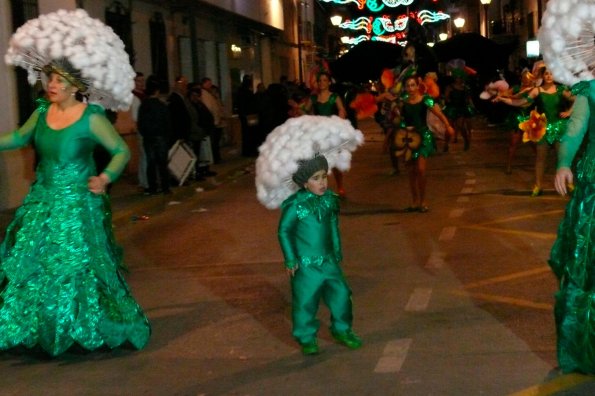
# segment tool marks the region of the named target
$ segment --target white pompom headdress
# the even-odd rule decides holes
[[[595,0],[549,0],[542,19],[542,25],[539,31],[538,38],[545,63],[552,74],[555,80],[568,85],[572,85],[580,81],[593,79],[595,70],[595,59],[593,38],[595,30]]]
[[[28,21],[17,30],[10,39],[8,51],[5,56],[5,63],[22,67],[28,71],[28,80],[32,85],[51,72],[55,72],[63,76],[79,89],[91,103],[97,103],[108,109],[119,110],[128,109],[132,101],[135,73],[129,62],[129,57],[124,48],[124,44],[114,31],[99,20],[92,18],[82,8],[71,11],[61,10],[43,15]]]
[[[256,162],[256,176],[255,181],[258,200],[266,207],[270,209],[277,209],[287,197],[300,188],[292,179],[298,168],[301,161],[311,159],[319,154],[327,158],[329,168],[336,168],[342,171],[349,170],[351,161],[351,154],[364,140],[362,132],[353,128],[350,122],[337,116],[305,116],[291,118],[276,128],[268,135],[266,140],[259,148],[259,156]]]

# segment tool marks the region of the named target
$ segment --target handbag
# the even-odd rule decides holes
[[[407,161],[411,159],[412,152],[420,147],[422,140],[421,135],[416,131],[414,127],[406,127],[406,128],[397,130],[395,134],[393,143],[394,143],[395,152],[396,156],[404,156],[404,159]]]
[[[198,158],[199,164],[204,166],[213,164],[214,161],[213,156],[210,137],[206,136],[201,141],[199,153]]]

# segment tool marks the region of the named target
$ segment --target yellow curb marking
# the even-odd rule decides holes
[[[518,392],[507,395],[510,396],[546,396],[553,395],[563,390],[567,390],[580,384],[595,381],[595,377],[578,374],[569,374],[567,375],[563,375],[543,384],[533,386]]]
[[[498,219],[491,221],[483,223],[479,223],[478,225],[484,225],[503,223],[507,223],[519,220],[529,219],[534,218],[550,215],[564,213],[564,210],[559,209],[538,213],[533,213],[529,214],[510,217]]]
[[[474,298],[493,302],[502,303],[517,306],[536,309],[542,310],[546,310],[550,311],[554,308],[552,304],[542,303],[537,303],[532,301],[510,297],[489,294],[483,293],[470,293],[465,291],[459,290],[452,290],[451,293],[455,295]]]
[[[555,233],[544,233],[528,231],[524,231],[508,229],[497,228],[478,226],[460,226],[460,228],[466,229],[470,229],[482,231],[494,232],[506,234],[519,235],[539,239],[553,240],[557,237]]]
[[[507,275],[499,276],[491,278],[484,279],[479,281],[466,284],[463,287],[466,289],[474,288],[492,284],[505,282],[511,280],[549,272],[550,268],[546,266],[541,267],[529,270],[513,273]]]

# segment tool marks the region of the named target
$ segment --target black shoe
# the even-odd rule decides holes
[[[143,195],[148,196],[155,195],[157,191],[150,189],[146,188],[148,189],[144,189]]]
[[[207,177],[212,177],[217,175],[218,173],[214,171],[209,170],[203,173],[203,175]]]

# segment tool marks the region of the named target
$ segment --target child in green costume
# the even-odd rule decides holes
[[[300,345],[305,355],[318,354],[317,334],[320,324],[316,317],[321,297],[329,309],[331,314],[331,334],[340,343],[351,349],[358,349],[362,344],[360,338],[352,332],[352,308],[351,291],[344,277],[340,264],[342,260],[342,252],[338,225],[339,197],[328,188],[327,178],[329,166],[325,157],[320,154],[311,159],[302,161],[292,179],[301,188],[282,203],[282,213],[278,230],[278,236],[285,260],[286,269],[291,278],[293,335]]]

